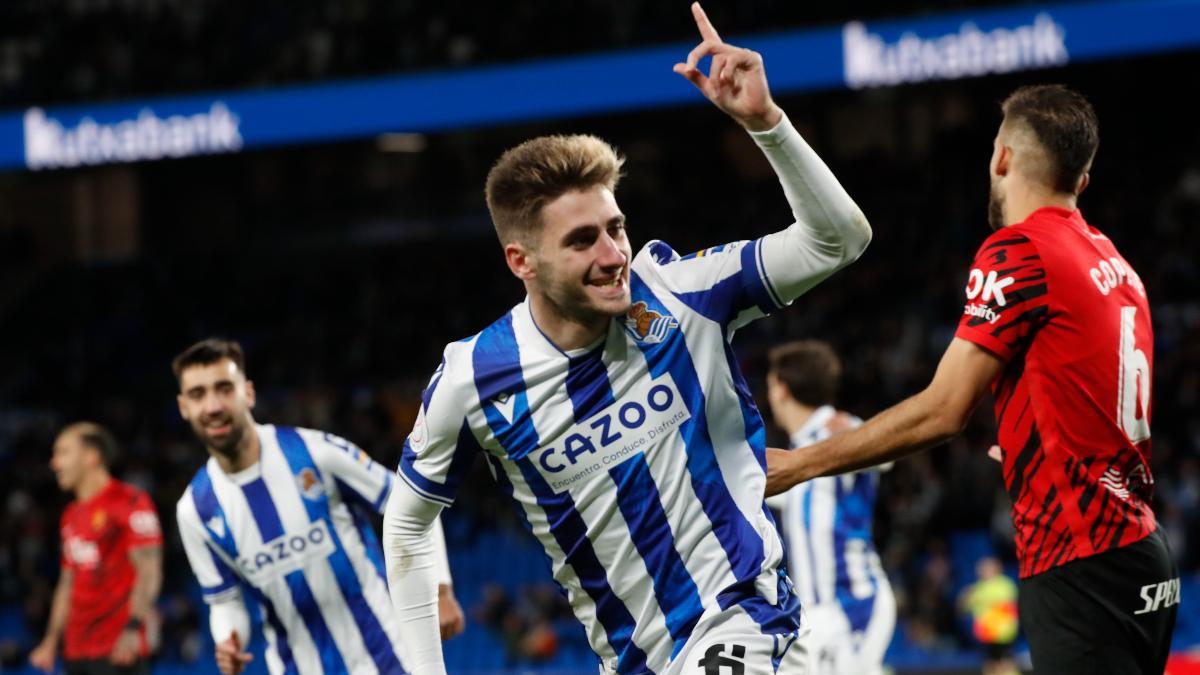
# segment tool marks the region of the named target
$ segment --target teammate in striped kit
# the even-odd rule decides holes
[[[211,454],[177,504],[177,520],[187,555],[209,608],[218,665],[224,674],[239,672],[252,656],[241,649],[250,629],[243,593],[261,606],[268,643],[266,659],[270,673],[405,673],[397,621],[391,608],[381,550],[364,509],[381,511],[392,488],[392,475],[353,444],[330,434],[310,430],[255,424],[250,412],[255,402],[254,384],[245,378],[243,350],[234,342],[209,338],[186,349],[172,364],[180,386],[179,409]],[[461,614],[449,591],[449,576],[440,529],[432,535],[446,634],[461,630]]]
[[[782,231],[681,257],[664,242],[650,241],[635,257],[613,192],[622,162],[608,144],[591,136],[542,137],[505,152],[488,175],[487,199],[510,269],[526,286],[527,299],[475,336],[450,344],[425,393],[420,413],[397,470],[406,487],[395,488],[384,520],[385,551],[402,622],[415,628],[402,636],[414,652],[414,668],[423,674],[445,671],[428,614],[434,600],[431,557],[423,534],[441,508],[450,504],[472,458],[482,453],[498,483],[514,499],[587,633],[603,673],[805,673],[798,604],[781,569],[782,546],[764,503],[764,426],[729,345],[735,329],[788,303],[862,254],[871,232],[859,209],[770,98],[760,56],[722,43],[697,4],[692,8],[704,40],[676,69],[750,132],[776,170],[797,222]],[[695,66],[708,53],[714,57],[707,78]]]
[[[872,540],[872,523],[880,472],[887,469],[887,465],[839,476],[815,478],[767,500],[769,505],[782,512],[781,527],[789,553],[789,569],[798,595],[813,628],[809,643],[813,675],[874,675],[882,672],[883,658],[892,637],[896,619],[896,602]],[[788,432],[791,448],[803,448],[860,425],[861,420],[832,406],[841,375],[841,363],[833,349],[823,341],[807,340],[785,344],[770,350],[767,386],[769,404],[774,422]]]

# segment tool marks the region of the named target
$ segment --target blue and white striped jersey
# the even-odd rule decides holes
[[[261,445],[260,463],[236,474],[226,474],[212,457],[197,473],[177,505],[177,520],[188,558],[208,603],[224,602],[244,592],[261,605],[268,645],[266,659],[270,673],[403,673],[397,628],[386,584],[382,551],[364,508],[382,511],[392,486],[391,474],[350,442],[315,430],[255,425]]]
[[[877,589],[888,582],[873,542],[872,522],[881,467],[836,476],[822,477],[799,484],[770,502],[782,511],[782,528],[788,548],[788,569],[801,602],[807,606],[835,603],[841,605],[853,632],[863,630],[870,621]],[[835,433],[862,425],[861,420],[828,406],[821,406],[791,438],[792,448],[806,447],[826,439]]]
[[[475,336],[446,346],[444,359],[424,393],[421,413],[404,451],[397,475],[426,500],[448,505],[476,453],[484,454],[495,479],[516,501],[588,635],[592,647],[609,668],[624,673],[661,672],[686,643],[699,621],[734,606],[741,607],[768,634],[786,634],[799,628],[799,608],[779,567],[784,551],[762,497],[765,484],[764,425],[729,344],[735,329],[798,296],[798,291],[781,296],[763,261],[764,246],[784,246],[786,231],[755,240],[732,243],[682,258],[663,242],[650,242],[631,264],[632,309],[611,323],[606,337],[592,348],[564,354],[538,330],[526,301]]]

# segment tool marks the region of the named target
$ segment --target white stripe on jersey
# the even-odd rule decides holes
[[[201,469],[179,502],[177,516],[188,559],[210,603],[228,597],[232,578],[264,607],[264,631],[268,640],[267,667],[274,675],[293,667],[300,673],[400,673],[399,634],[380,567],[382,555],[377,545],[367,546],[360,531],[363,523],[346,502],[354,498],[362,507],[377,508],[385,502],[392,482],[388,472],[347,441],[319,432],[261,425],[255,428],[262,448],[259,464],[235,475],[226,475],[213,458]]]

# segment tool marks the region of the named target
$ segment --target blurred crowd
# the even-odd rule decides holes
[[[565,2],[529,0],[520,3],[424,2],[417,0],[269,0],[250,3],[233,0],[7,0],[0,4],[0,105],[44,104],[220,88],[233,88],[395,72],[436,69],[630,47],[668,41],[693,41],[694,28],[684,4],[619,0]],[[754,2],[710,3],[709,14],[727,35],[778,30],[804,25],[835,23],[851,18],[845,5],[758,0]],[[853,2],[853,18],[890,17],[951,9],[953,5],[925,0]],[[1001,4],[996,0],[957,1],[959,7]]]
[[[187,660],[201,654],[204,630],[173,521],[174,503],[205,455],[178,417],[169,358],[195,340],[215,333],[242,340],[259,396],[258,421],[319,427],[352,440],[393,467],[443,345],[477,331],[523,296],[502,263],[482,202],[482,177],[501,149],[536,133],[585,129],[611,139],[629,158],[618,195],[636,245],[660,237],[682,252],[774,231],[791,221],[776,181],[750,140],[713,110],[698,108],[433,136],[422,153],[388,154],[365,142],[54,175],[0,175],[0,577],[0,606],[40,636],[58,568],[58,519],[66,502],[48,469],[50,441],[62,424],[86,417],[110,426],[126,447],[117,475],[150,491],[165,518],[167,575],[161,604],[166,655]],[[0,102],[23,103],[255,84],[410,68],[441,67],[671,39],[690,40],[690,22],[657,3],[618,2],[505,6],[392,2],[237,3],[220,0],[12,0],[0,12]],[[781,100],[798,127],[831,165],[873,223],[876,240],[863,258],[781,312],[740,331],[734,344],[748,381],[761,391],[768,347],[785,340],[814,336],[835,344],[847,368],[839,405],[865,418],[925,386],[957,323],[967,267],[986,232],[987,165],[1000,97],[1024,79],[1012,77],[856,95],[840,93]],[[1054,72],[1093,97],[1102,122],[1100,153],[1082,206],[1087,219],[1110,235],[1145,280],[1155,317],[1154,446],[1157,512],[1184,571],[1200,571],[1200,351],[1200,134],[1183,108],[1158,110],[1152,125],[1124,101],[1152,97],[1155,85],[1146,70],[1189,72],[1196,55]],[[965,537],[1012,561],[1012,532],[998,467],[985,455],[995,436],[987,403],[965,433],[941,449],[902,461],[882,480],[876,540],[898,596],[902,630],[914,645],[950,652],[970,643],[955,609],[956,595],[975,575],[954,561]],[[140,232],[134,253],[101,260],[58,255],[13,213],[31,212],[30,199],[106,171],[132,179]],[[573,634],[553,587],[487,587],[474,604],[475,619],[500,634],[514,662],[545,660]],[[520,519],[479,464],[446,518],[452,559],[482,532],[521,528]],[[779,2],[713,9],[714,20],[732,32],[769,29],[766,17],[784,15],[795,22],[835,20],[833,6]],[[545,40],[516,42],[532,22],[549,27],[570,22],[590,30],[536,30]],[[21,659],[19,646],[0,646],[0,664]]]

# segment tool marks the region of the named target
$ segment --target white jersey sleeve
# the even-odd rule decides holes
[[[384,518],[384,547],[391,596],[405,646],[415,673],[444,673],[437,617],[437,583],[447,583],[439,578],[439,551],[430,541],[437,538],[437,515],[443,507],[451,504],[466,472],[481,448],[466,418],[472,396],[477,396],[470,368],[472,340],[447,345],[442,364],[438,367],[422,396],[422,404],[413,430],[406,441],[397,474],[402,484],[392,492]]]
[[[649,242],[642,255],[650,255],[658,265],[663,283],[692,309],[709,318],[734,329],[789,303],[837,270],[858,258],[871,240],[871,231],[864,215],[831,172],[785,117],[775,129],[751,134],[775,170],[795,218],[793,226],[758,239],[731,242],[682,257],[660,241]]]
[[[238,576],[234,570],[233,562],[226,558],[224,552],[210,545],[204,527],[196,510],[189,486],[177,504],[176,512],[178,527],[188,561],[201,588],[202,595],[206,603],[213,604],[240,597],[240,590],[237,584]],[[213,525],[224,528],[224,522],[222,521]]]
[[[453,343],[447,346],[442,363],[435,372],[422,396],[422,401],[414,427],[405,443],[397,474],[417,495],[442,506],[451,506],[458,488],[474,460],[483,451],[465,415],[478,397],[470,366],[473,340]]]

